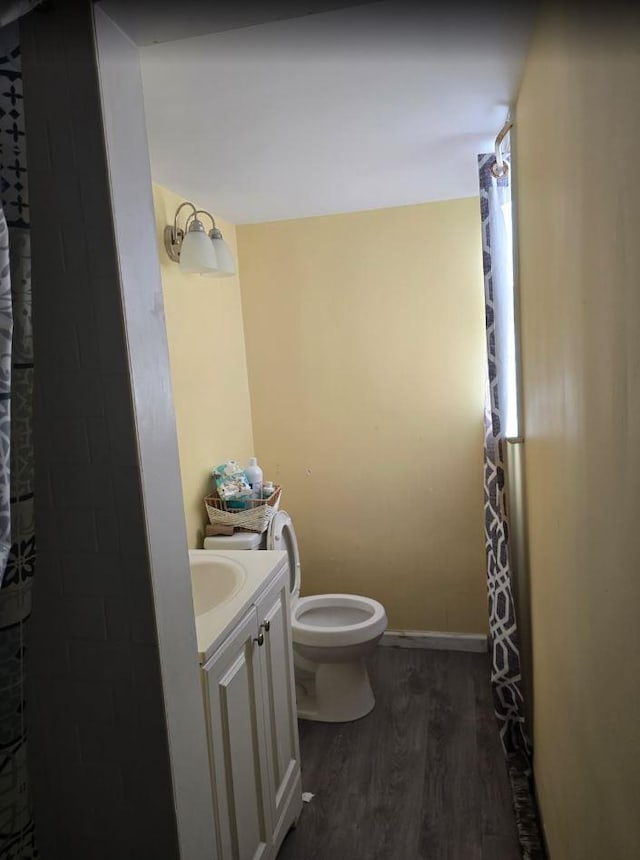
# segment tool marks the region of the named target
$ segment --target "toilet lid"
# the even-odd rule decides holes
[[[289,561],[290,592],[294,597],[299,594],[301,577],[298,545],[291,518],[286,511],[279,510],[274,516],[270,523],[267,535],[267,550],[282,550],[287,552]]]

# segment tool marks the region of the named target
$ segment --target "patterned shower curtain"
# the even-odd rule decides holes
[[[27,769],[25,711],[25,658],[31,603],[31,586],[34,567],[34,526],[33,459],[31,431],[33,363],[31,320],[30,236],[27,188],[22,86],[18,25],[14,23],[0,29],[0,692],[0,857],[4,860],[27,860],[38,857],[35,841]],[[0,20],[23,13],[36,4],[20,0],[0,8]]]
[[[487,355],[485,414],[484,481],[485,536],[491,655],[491,679],[495,711],[510,778],[522,857],[528,860],[544,857],[532,780],[532,748],[526,726],[517,625],[511,577],[505,481],[505,412],[509,385],[506,364],[510,359],[507,327],[512,309],[511,198],[511,172],[498,179],[491,173],[497,159],[493,153],[478,156],[481,212]]]

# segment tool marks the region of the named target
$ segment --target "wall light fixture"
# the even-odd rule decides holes
[[[166,225],[164,232],[165,248],[170,259],[179,263],[181,271],[189,273],[196,273],[212,277],[227,277],[235,274],[236,269],[233,256],[212,215],[205,210],[198,210],[191,202],[184,202],[176,210],[173,225]],[[184,229],[178,226],[178,216],[183,207],[190,207],[192,211],[187,216]],[[207,233],[199,215],[206,215],[212,221],[212,229]]]

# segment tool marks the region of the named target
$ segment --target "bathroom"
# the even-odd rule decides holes
[[[427,110],[421,77],[434,73],[407,39],[411,26],[385,27],[387,59],[379,76],[385,81],[366,101],[361,91],[378,66],[380,22],[374,16],[367,42],[356,41],[364,10],[355,9],[149,46],[142,51],[143,87],[154,183],[154,201],[189,547],[201,548],[211,468],[233,457],[243,466],[256,453],[265,476],[284,488],[280,506],[291,515],[299,547],[302,595],[348,593],[379,601],[387,612],[388,628],[383,641],[411,630],[411,642],[445,642],[452,647],[486,649],[487,622],[483,524],[482,465],[485,333],[477,170],[471,158],[463,192],[454,200],[441,200],[442,172],[435,164],[419,189],[412,162],[384,173],[370,127],[389,124],[399,108],[393,94],[404,88],[407,115]],[[164,250],[164,232],[185,200],[211,211],[237,262],[237,275],[222,279],[183,272]],[[309,850],[301,831],[326,816],[327,789],[310,768],[314,740],[301,722],[302,789],[315,795],[304,809],[298,831],[283,843],[282,857]],[[344,833],[338,843],[320,839],[316,851],[327,856],[356,849]],[[200,115],[210,96],[210,80],[226,82],[208,124]],[[297,714],[309,714],[307,686],[298,671]],[[345,133],[339,126],[343,113],[358,106],[358,124]],[[360,172],[352,167],[368,136],[372,153]],[[253,131],[238,157],[238,130],[253,123]],[[410,677],[413,655],[390,670]],[[361,178],[378,167],[377,188],[368,188]],[[347,802],[334,782],[331,809]],[[490,147],[504,116],[490,119]],[[232,551],[235,545],[215,537],[207,545]],[[432,127],[440,108],[433,105],[422,129]],[[396,145],[404,125],[399,121],[386,146]],[[472,53],[465,76],[469,81],[479,61]],[[385,729],[370,715],[368,735]],[[326,707],[345,716],[345,703],[330,702]],[[184,229],[189,207],[177,214],[178,227]],[[401,857],[404,847],[391,841],[387,849]],[[327,50],[333,52],[330,76],[325,71]],[[313,116],[321,99],[325,106],[322,118]],[[185,130],[198,127],[199,136],[185,138]],[[356,713],[362,703],[353,689]],[[347,151],[338,161],[335,146]],[[419,696],[408,707],[420,709]],[[206,231],[212,224],[200,214]]]
[[[459,29],[460,52],[451,81],[418,53],[423,34],[385,4],[308,3],[303,18],[281,9],[239,12],[213,27],[203,10],[83,4],[57,0],[21,18],[34,282],[55,287],[34,293],[36,570],[26,682],[29,767],[16,757],[18,774],[27,772],[41,857],[222,857],[217,840],[187,548],[202,548],[212,466],[257,455],[266,477],[279,485],[298,537],[302,594],[356,594],[383,604],[389,626],[368,665],[376,704],[369,715],[348,723],[299,722],[303,802],[296,826],[278,845],[281,857],[439,857],[632,857],[636,838],[637,741],[629,715],[638,694],[634,657],[615,674],[606,670],[618,653],[633,653],[637,493],[633,482],[638,396],[612,383],[637,367],[637,299],[628,286],[640,263],[625,239],[638,226],[639,211],[622,175],[594,175],[593,165],[606,145],[606,120],[620,116],[619,157],[630,166],[640,120],[621,95],[638,77],[637,60],[615,27],[596,45],[588,25],[575,35],[558,9]],[[520,580],[523,715],[534,740],[534,781],[527,786],[539,818],[534,837],[519,831],[491,699],[483,486],[483,450],[486,349],[483,253],[477,155],[490,152],[511,110],[523,362],[522,451],[509,466],[513,483],[526,493],[526,508],[511,510],[513,532],[525,521],[529,540],[519,544],[530,580]],[[184,273],[165,251],[164,231],[184,200],[213,213],[238,269],[227,279]],[[28,857],[33,828],[30,806],[15,817],[22,830],[18,856]],[[329,62],[305,34],[338,32]],[[605,530],[596,529],[584,499],[603,498]],[[625,688],[628,708],[603,708],[599,700],[618,701]],[[609,626],[605,643],[592,633],[601,616]],[[627,415],[617,430],[602,415]]]

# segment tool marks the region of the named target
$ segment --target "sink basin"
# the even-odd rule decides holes
[[[226,603],[241,589],[246,579],[247,574],[245,568],[237,562],[225,557],[216,556],[211,552],[202,552],[196,553],[190,553],[190,562],[194,608],[196,617],[200,616]]]

